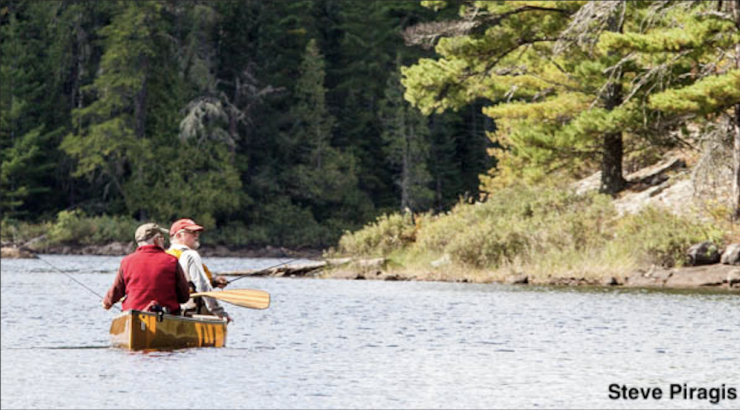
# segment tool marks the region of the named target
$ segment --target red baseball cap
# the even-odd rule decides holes
[[[193,220],[189,219],[179,219],[171,225],[171,227],[168,234],[172,237],[181,230],[186,229],[192,231],[201,231],[205,228],[196,224]]]

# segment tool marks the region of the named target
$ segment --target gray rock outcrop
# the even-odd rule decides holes
[[[711,242],[708,241],[693,245],[687,250],[687,266],[696,266],[720,263],[720,255],[718,247]]]
[[[732,265],[740,265],[740,244],[729,244],[724,250],[721,256],[720,262],[723,264]]]

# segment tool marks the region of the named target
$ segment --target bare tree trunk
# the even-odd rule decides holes
[[[626,181],[623,176],[623,170],[622,166],[623,158],[623,137],[621,132],[604,134],[602,144],[603,154],[601,166],[601,175],[600,192],[613,195],[624,189],[626,185]],[[622,96],[621,85],[616,82],[608,87],[610,88],[605,106],[608,110],[612,110],[621,103]]]
[[[621,131],[611,133],[604,134],[602,144],[603,154],[601,166],[601,173],[600,192],[613,195],[624,189],[627,184],[623,176],[623,170],[622,166],[623,158],[623,136]],[[621,104],[623,99],[621,81],[622,75],[621,70],[614,74],[613,78],[609,79],[612,83],[608,85],[604,103],[606,109],[612,111]],[[609,31],[616,32],[622,32],[623,14],[619,18],[615,15],[611,17]],[[627,7],[623,2],[622,7]]]

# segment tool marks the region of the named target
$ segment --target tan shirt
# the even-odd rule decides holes
[[[198,252],[189,248],[188,246],[180,244],[171,244],[170,249],[177,249],[183,252],[177,260],[185,275],[186,279],[194,284],[196,292],[206,292],[213,291],[213,288],[203,266],[202,260]],[[222,317],[229,317],[228,314],[215,298],[203,297],[206,307],[210,313]],[[181,310],[196,309],[196,304],[192,297],[185,303],[181,304]]]

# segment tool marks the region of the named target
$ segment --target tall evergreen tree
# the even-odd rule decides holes
[[[87,209],[84,199],[97,196],[98,188],[70,175],[74,167],[73,160],[58,148],[63,137],[72,130],[72,110],[88,104],[83,100],[82,88],[90,85],[94,81],[102,54],[102,45],[97,31],[110,22],[111,14],[117,9],[114,2],[48,2],[43,6],[52,14],[47,18],[36,17],[47,27],[48,44],[46,56],[50,72],[47,78],[49,86],[42,109],[46,115],[43,122],[58,134],[53,141],[54,148],[45,152],[58,159],[54,178],[50,178],[57,199],[52,195],[46,195],[47,203],[53,203],[56,208],[66,208],[81,205]]]
[[[486,130],[493,132],[484,125],[492,120],[481,113],[481,104],[475,102],[456,113],[447,112],[430,116],[430,130],[431,154],[428,161],[428,168],[433,178],[433,187],[435,194],[434,208],[438,211],[442,211],[452,206],[459,201],[459,197],[474,198],[478,196],[480,180],[480,175],[493,168],[487,150],[490,141],[486,134]]]
[[[232,209],[237,206],[233,194],[214,194],[225,187],[238,188],[239,183],[232,167],[224,163],[223,141],[188,141],[184,132],[183,142],[174,146],[178,107],[181,102],[175,56],[170,50],[172,45],[167,34],[169,27],[162,4],[150,2],[125,2],[118,4],[119,11],[107,26],[100,30],[104,41],[104,52],[100,64],[101,72],[91,86],[82,88],[95,99],[88,105],[73,111],[75,130],[64,138],[62,148],[77,161],[76,175],[89,177],[100,184],[105,202],[112,203],[119,197],[119,210],[144,219],[155,217],[165,220],[177,217],[180,212],[197,215],[208,224],[215,224],[214,213],[221,209]],[[203,196],[195,200],[188,192],[200,192]]]
[[[2,172],[0,176],[0,187],[2,194],[0,209],[4,218],[29,216],[29,210],[36,214],[47,204],[41,199],[51,191],[48,184],[55,166],[54,155],[44,154],[56,148],[51,144],[53,136],[44,121],[44,99],[49,89],[46,60],[37,58],[43,54],[44,42],[47,38],[42,17],[48,12],[42,5],[23,2],[9,2],[3,6],[0,18],[0,51],[3,57],[0,63],[0,81],[2,85],[0,96],[0,151],[2,155]]]
[[[377,115],[379,101],[383,98],[386,81],[394,69],[394,58],[399,53],[405,61],[412,61],[419,55],[429,53],[424,50],[405,47],[401,33],[406,26],[419,20],[421,15],[428,16],[432,13],[415,2],[397,1],[381,2],[341,1],[341,52],[338,64],[327,66],[328,77],[338,79],[328,83],[337,85],[331,92],[338,106],[336,110],[339,130],[337,138],[338,145],[350,149],[358,160],[358,174],[360,187],[371,196],[378,209],[393,209],[398,207],[393,178],[385,166],[382,137],[382,125]]]
[[[395,181],[400,189],[400,210],[409,210],[417,212],[428,208],[433,200],[433,193],[429,186],[432,179],[427,169],[427,160],[429,156],[429,131],[426,118],[416,108],[411,106],[404,100],[403,95],[404,90],[400,82],[400,74],[397,69],[388,79],[384,99],[380,101],[379,116],[383,125],[382,137],[385,143],[384,149],[388,163],[395,172]]]
[[[301,74],[297,81],[294,93],[295,103],[292,113],[295,122],[286,140],[293,154],[290,159],[296,163],[287,173],[286,183],[292,196],[305,206],[309,207],[317,221],[332,225],[326,239],[338,237],[340,221],[328,222],[339,218],[348,222],[361,221],[369,204],[368,198],[361,194],[357,187],[356,164],[353,156],[335,147],[332,140],[336,120],[328,111],[326,103],[326,89],[324,85],[325,72],[323,56],[320,52],[315,41],[311,40],[306,47],[300,70]]]
[[[157,55],[156,45],[162,21],[159,15],[161,7],[158,3],[132,3],[119,4],[120,10],[109,25],[99,30],[105,42],[105,50],[100,65],[101,72],[92,85],[82,90],[93,94],[95,99],[90,105],[74,110],[73,115],[75,130],[64,138],[61,148],[78,161],[75,175],[99,178],[106,198],[111,190],[124,199],[125,203],[132,206],[138,202],[135,194],[124,187],[130,176],[132,181],[138,181],[141,186],[144,178],[141,164],[154,160],[146,135],[146,117],[148,97],[148,84],[153,68],[152,61]]]

